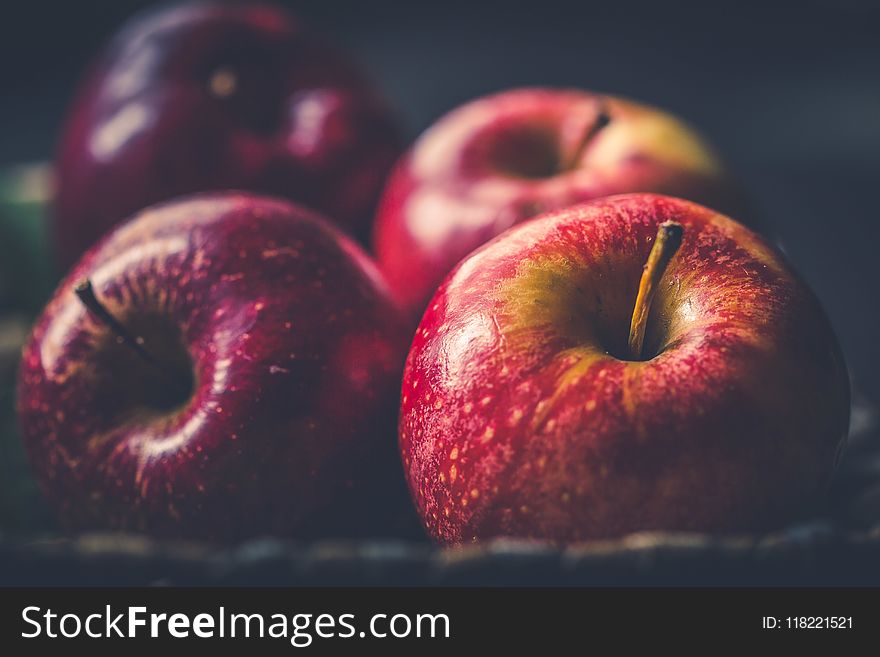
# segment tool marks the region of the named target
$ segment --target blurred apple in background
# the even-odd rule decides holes
[[[665,112],[617,98],[581,91],[534,88],[513,90],[478,99],[449,113],[423,134],[395,169],[381,199],[373,242],[380,265],[397,295],[418,316],[439,282],[462,257],[513,225],[542,212],[609,195],[637,191],[666,193],[700,202],[743,219],[748,211],[739,189],[706,143],[688,126]]]
[[[286,202],[235,193],[201,195],[148,209],[110,234],[80,260],[45,309],[25,349],[19,375],[18,404],[20,427],[36,477],[65,527],[72,529],[116,528],[164,536],[227,539],[263,534],[303,537],[393,535],[393,525],[411,511],[393,438],[406,337],[401,313],[392,301],[376,267],[355,243],[320,218]]]
[[[385,175],[400,151],[401,142],[395,120],[376,91],[351,61],[306,33],[297,21],[280,9],[261,4],[196,2],[156,10],[132,19],[101,54],[82,83],[69,114],[57,157],[58,192],[54,212],[57,248],[65,268],[116,223],[143,207],[181,194],[206,190],[241,189],[281,195],[318,210],[352,233],[364,236]]]
[[[504,536],[547,539],[560,542],[617,537],[642,529],[732,533],[764,532],[814,511],[827,488],[846,437],[850,406],[846,368],[834,334],[816,299],[777,251],[747,228],[705,207],[670,197],[634,193],[550,213],[514,229],[463,260],[435,293],[416,333],[405,369],[399,430],[401,450],[410,488],[429,534],[443,545]],[[679,252],[663,251],[671,240],[656,240],[678,225]]]

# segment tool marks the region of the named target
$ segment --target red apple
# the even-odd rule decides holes
[[[393,438],[405,337],[402,319],[375,267],[359,247],[320,218],[286,202],[235,193],[196,196],[146,210],[91,249],[65,279],[40,318],[25,349],[19,377],[18,415],[25,443],[37,479],[68,529],[119,528],[164,536],[230,539],[257,534],[316,536],[380,533],[399,503],[409,506]]]
[[[399,430],[400,447],[410,488],[431,537],[446,545],[501,536],[569,541],[615,537],[639,530],[676,530],[726,533],[757,532],[776,527],[812,510],[828,484],[848,429],[849,383],[839,346],[818,302],[780,254],[749,229],[705,207],[670,197],[633,193],[552,212],[511,230],[462,261],[437,290],[416,333],[405,369]],[[659,226],[672,219],[683,227],[683,243],[664,273],[652,245]],[[644,348],[630,349],[631,316],[648,318],[641,326]],[[655,298],[638,308],[636,302],[654,283]]]
[[[654,192],[683,196],[741,217],[745,204],[737,187],[706,143],[686,125],[664,112],[625,100],[581,91],[545,89],[518,89],[481,98],[452,111],[428,130],[396,167],[382,197],[374,230],[374,243],[379,263],[396,294],[418,316],[443,277],[468,253],[515,224],[540,213],[605,196],[631,192]]]
[[[364,234],[384,178],[401,148],[398,129],[384,102],[352,62],[306,33],[295,20],[281,10],[263,4],[190,2],[135,17],[103,51],[81,86],[70,113],[57,158],[56,242],[65,267],[116,223],[148,205],[186,193],[234,188],[277,194],[317,209],[350,231]]]

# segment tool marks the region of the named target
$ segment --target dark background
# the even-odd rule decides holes
[[[755,204],[826,306],[841,339],[858,387],[874,400],[880,399],[878,320],[878,270],[880,182],[880,3],[866,0],[803,0],[799,2],[639,2],[634,0],[495,2],[373,0],[359,2],[288,2],[306,22],[356,55],[397,105],[412,138],[448,109],[483,93],[520,85],[569,85],[629,96],[673,111],[696,125],[713,141],[751,191]],[[60,122],[78,77],[90,57],[129,14],[151,2],[128,0],[5,0],[0,11],[0,166],[49,158],[57,138]]]

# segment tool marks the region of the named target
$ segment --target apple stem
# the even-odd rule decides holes
[[[603,129],[610,124],[611,118],[604,105],[600,107],[595,120],[590,127],[584,134],[581,139],[571,153],[567,160],[561,168],[561,170],[569,170],[576,167],[584,151],[591,140]]]
[[[186,397],[190,394],[190,390],[186,389],[180,376],[172,370],[166,367],[143,346],[143,338],[133,336],[118,319],[112,315],[103,303],[97,297],[90,279],[83,279],[75,285],[74,292],[83,305],[115,334],[119,341],[131,349],[147,364],[162,376],[169,385]]]
[[[683,226],[677,222],[667,221],[659,225],[656,238],[643,269],[631,322],[628,345],[631,357],[635,360],[641,360],[643,349],[648,317],[653,300],[662,277],[669,263],[681,245],[683,234]]]

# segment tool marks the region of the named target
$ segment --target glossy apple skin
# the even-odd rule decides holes
[[[89,251],[61,285],[38,321],[24,351],[19,377],[18,410],[21,430],[34,472],[62,522],[69,529],[115,528],[164,536],[230,540],[262,533],[301,537],[383,535],[399,509],[409,507],[394,438],[400,376],[405,354],[404,322],[375,266],[359,247],[319,217],[286,202],[236,193],[195,196],[144,211]],[[195,382],[191,396],[174,410],[156,404],[167,387],[82,306],[71,288],[82,278],[90,278],[99,300],[163,362],[191,361]]]
[[[812,510],[831,478],[849,426],[849,391],[845,365],[832,330],[816,299],[776,250],[747,228],[704,207],[670,197],[636,194],[605,199],[544,215],[506,233],[465,259],[438,288],[415,336],[405,369],[398,437],[409,485],[428,533],[439,543],[454,544],[502,536],[565,542],[616,537],[638,530],[673,530],[724,533],[757,532],[776,527]],[[645,361],[627,361],[626,338],[639,278],[659,224],[667,219],[684,224],[684,241],[663,279],[649,317]]]
[[[453,110],[425,132],[396,166],[381,198],[374,231],[374,245],[378,261],[396,294],[418,320],[430,296],[447,273],[468,253],[513,225],[547,211],[606,196],[632,192],[655,192],[687,198],[739,217],[751,214],[737,184],[733,181],[711,149],[691,128],[665,112],[618,98],[574,90],[526,88],[486,96]],[[605,127],[598,128],[603,113],[610,120]]]
[[[384,101],[352,62],[306,33],[294,19],[280,9],[253,3],[227,4],[206,2],[180,4],[133,18],[99,57],[84,80],[70,110],[56,160],[58,189],[54,212],[56,243],[63,266],[67,267],[112,226],[148,205],[187,193],[210,190],[242,189],[282,196],[318,210],[352,233],[365,234],[386,174],[402,148],[398,128]]]

